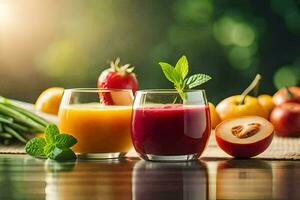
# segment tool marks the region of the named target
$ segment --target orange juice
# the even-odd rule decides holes
[[[104,106],[100,104],[82,104],[78,105],[61,106],[59,114],[59,121],[58,125],[61,132],[70,134],[77,138],[78,142],[72,149],[77,153],[103,153],[126,152],[131,148],[131,133],[130,129],[131,119],[131,114],[132,110],[131,106]]]

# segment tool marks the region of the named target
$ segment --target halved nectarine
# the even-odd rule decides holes
[[[215,134],[216,140],[220,148],[230,155],[235,157],[242,158],[247,158],[255,156],[265,151],[270,144],[273,138],[274,128],[272,124],[264,118],[257,116],[243,116],[245,117],[234,118],[224,121],[215,128]]]

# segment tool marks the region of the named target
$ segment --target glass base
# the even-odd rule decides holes
[[[142,158],[148,161],[166,162],[184,162],[188,161],[197,160],[200,156],[200,154],[198,152],[197,154],[179,155],[173,155],[175,156],[169,155],[164,156],[158,155],[154,155],[150,154],[140,155]]]
[[[79,160],[80,159],[99,159],[97,160],[106,159],[113,159],[124,158],[126,154],[126,152],[116,152],[112,153],[78,153],[76,154]]]

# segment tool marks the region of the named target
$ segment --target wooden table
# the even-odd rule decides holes
[[[268,161],[252,159],[244,160],[201,160],[193,162],[173,163],[165,163],[147,162],[137,159],[110,160],[98,161],[89,161],[79,160],[75,162],[58,163],[54,161],[37,159],[24,155],[0,155],[0,200],[19,199],[27,199],[29,200],[40,199],[54,200],[59,199],[94,199],[116,199],[125,200],[129,199],[144,200],[153,199],[157,200],[162,199],[182,199],[187,200],[216,199],[300,199],[300,194],[299,186],[300,184],[300,161]]]

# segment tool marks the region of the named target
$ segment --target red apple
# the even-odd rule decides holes
[[[296,103],[284,103],[273,110],[270,117],[270,120],[273,124],[275,128],[275,131],[278,136],[287,137],[300,137],[300,104]]]
[[[276,106],[280,105],[284,103],[291,102],[300,103],[300,87],[293,86],[291,87],[286,87],[279,90],[273,95],[273,101]]]
[[[247,158],[255,156],[261,153],[267,149],[271,142],[273,138],[274,128],[272,124],[264,118],[257,116],[246,116],[242,117],[234,118],[224,121],[215,128],[215,134],[216,140],[220,148],[230,155],[235,157],[242,158]]]

